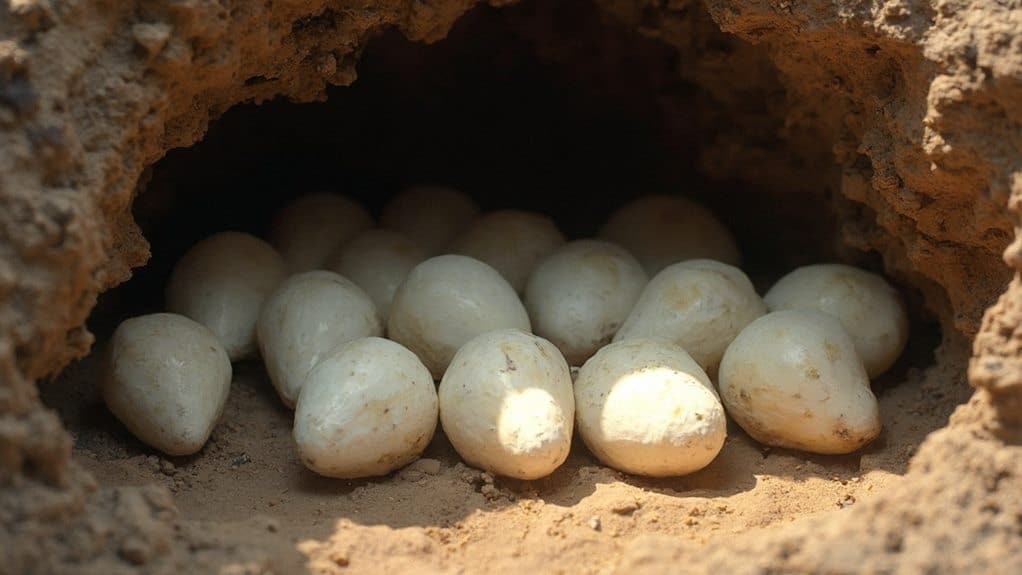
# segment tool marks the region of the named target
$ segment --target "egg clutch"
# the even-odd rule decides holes
[[[293,436],[301,462],[316,473],[341,479],[385,475],[414,461],[430,443],[438,424],[464,462],[496,474],[527,480],[547,476],[566,460],[575,431],[595,457],[608,466],[632,474],[661,477],[689,474],[710,464],[725,445],[728,417],[760,443],[824,454],[852,453],[872,441],[882,428],[871,380],[893,366],[908,341],[908,317],[898,292],[881,276],[842,264],[809,265],[789,272],[761,297],[741,268],[739,247],[726,227],[706,207],[680,196],[649,195],[619,207],[594,238],[567,241],[549,217],[516,209],[482,213],[467,195],[446,187],[414,187],[401,192],[384,207],[378,228],[366,209],[342,195],[312,194],[297,199],[276,216],[267,240],[228,230],[199,241],[177,262],[166,288],[166,312],[125,319],[109,342],[100,388],[109,410],[140,440],[170,456],[200,452],[221,416],[231,388],[232,362],[260,358],[281,401],[294,410]]]

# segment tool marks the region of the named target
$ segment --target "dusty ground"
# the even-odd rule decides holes
[[[828,457],[762,448],[733,425],[723,452],[708,468],[691,476],[669,480],[650,480],[628,476],[600,466],[579,443],[566,464],[550,477],[536,482],[507,481],[464,466],[442,434],[434,440],[421,461],[390,477],[369,482],[326,479],[307,471],[297,459],[290,436],[291,412],[280,404],[259,362],[239,364],[223,421],[202,453],[186,458],[167,458],[139,443],[109,415],[95,391],[96,355],[72,366],[59,381],[43,387],[43,400],[57,408],[75,440],[75,459],[104,486],[161,485],[172,493],[181,518],[206,532],[253,543],[269,555],[268,566],[277,572],[335,572],[343,567],[359,573],[430,567],[439,571],[607,573],[619,566],[622,551],[641,536],[661,535],[701,544],[796,521],[818,513],[850,508],[900,481],[913,454],[928,433],[945,425],[953,407],[968,397],[963,354],[940,353],[941,361],[924,369],[909,364],[929,365],[933,351],[917,344],[894,373],[877,382],[885,428],[881,438],[861,454]]]

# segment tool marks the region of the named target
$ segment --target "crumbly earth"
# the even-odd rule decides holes
[[[149,252],[129,210],[146,168],[171,148],[190,145],[202,136],[209,122],[235,103],[284,95],[300,102],[323,97],[325,84],[350,84],[361,48],[373,33],[392,25],[414,40],[438,41],[475,0],[283,0],[279,2],[184,1],[11,0],[0,7],[0,563],[10,572],[263,572],[271,570],[423,567],[438,570],[568,570],[780,572],[1022,572],[1022,282],[1009,280],[1022,266],[1022,236],[1018,235],[1022,175],[1022,6],[1014,0],[781,1],[598,0],[604,15],[677,48],[677,74],[701,88],[708,112],[693,120],[719,126],[699,152],[705,176],[753,181],[772,191],[767,206],[797,206],[814,193],[832,205],[846,247],[879,252],[890,276],[917,289],[946,332],[940,366],[951,366],[972,340],[969,381],[976,390],[939,432],[920,437],[941,424],[910,412],[939,393],[944,410],[964,398],[960,375],[946,367],[889,391],[908,407],[890,425],[916,426],[921,442],[914,454],[892,450],[893,440],[861,463],[806,460],[791,454],[761,454],[736,431],[723,459],[698,477],[655,486],[607,473],[578,452],[565,470],[546,482],[524,485],[493,483],[457,466],[441,440],[430,449],[441,471],[354,485],[328,484],[304,474],[286,454],[286,417],[271,408],[257,385],[240,381],[230,409],[244,412],[201,457],[155,472],[140,450],[89,413],[87,377],[63,376],[47,394],[78,435],[78,453],[56,413],[42,406],[36,383],[88,352],[93,338],[83,325],[99,293],[127,279]],[[265,524],[230,513],[241,498],[265,510]],[[689,112],[665,98],[664,109],[689,122]],[[175,496],[157,486],[173,481]]]

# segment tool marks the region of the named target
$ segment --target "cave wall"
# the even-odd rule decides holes
[[[943,535],[906,515],[911,503],[924,516],[935,491],[947,496],[951,480],[966,494],[953,502],[963,525],[993,534],[1002,551],[1020,548],[1009,517],[1018,512],[1019,458],[1003,455],[1018,444],[1022,409],[1022,366],[1018,360],[1020,284],[1006,282],[1022,264],[1022,243],[1010,243],[1022,195],[1022,13],[1018,2],[980,1],[793,2],[783,1],[598,0],[607,16],[678,48],[677,74],[703,87],[717,113],[694,120],[721,126],[703,148],[700,165],[708,176],[765,184],[768,189],[826,195],[837,211],[848,246],[880,252],[891,275],[918,287],[947,333],[976,338],[970,380],[981,389],[947,429],[927,441],[910,473],[915,491],[890,493],[821,528],[818,537],[833,541],[855,534],[866,543],[842,558],[855,560],[878,546],[881,565],[900,566],[907,549],[958,552],[960,561],[978,548],[933,545]],[[40,405],[34,383],[89,351],[93,338],[82,326],[99,293],[125,280],[148,256],[147,244],[129,215],[143,170],[172,148],[194,144],[212,120],[239,101],[261,102],[281,94],[298,102],[323,98],[325,85],[352,83],[360,51],[373,33],[392,25],[412,40],[437,41],[475,0],[320,0],[212,1],[6,0],[0,18],[0,534],[2,564],[52,570],[67,562],[111,560],[145,563],[178,553],[183,535],[170,531],[125,548],[133,521],[174,522],[172,505],[151,492],[100,490],[70,463],[70,440],[55,416]],[[756,541],[757,555],[716,549],[696,565],[769,565],[808,569],[837,560],[813,546],[800,546],[810,532],[790,531]],[[853,524],[880,515],[886,508],[905,511],[889,524],[909,537],[894,546],[883,529],[861,535]],[[685,551],[660,540],[633,553],[641,565],[650,548],[661,558]],[[684,117],[687,112],[666,98],[663,108]],[[1003,293],[980,324],[982,311]],[[996,513],[981,507],[992,498]]]

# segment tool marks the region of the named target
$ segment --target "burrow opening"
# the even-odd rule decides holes
[[[228,228],[264,235],[274,211],[301,193],[329,190],[350,195],[377,215],[388,198],[405,186],[424,183],[448,184],[471,194],[484,209],[513,207],[549,213],[569,238],[591,237],[611,211],[629,199],[651,193],[681,193],[706,203],[732,229],[742,247],[745,269],[761,291],[797,264],[840,260],[881,272],[881,257],[842,246],[834,203],[842,201],[835,165],[805,165],[804,178],[786,189],[774,180],[723,177],[721,140],[747,132],[749,149],[770,150],[782,143],[763,139],[776,108],[783,106],[785,96],[765,71],[750,80],[748,102],[742,114],[678,72],[681,57],[675,48],[629,30],[582,2],[559,3],[556,8],[529,1],[511,8],[476,8],[459,21],[446,39],[429,46],[409,42],[392,30],[369,41],[352,86],[331,88],[327,102],[301,105],[281,101],[235,107],[211,125],[205,139],[188,149],[171,151],[145,174],[133,212],[152,247],[152,260],[127,283],[103,295],[88,325],[97,336],[96,353],[68,368],[57,383],[41,387],[44,400],[59,411],[76,441],[75,458],[107,485],[159,483],[171,488],[185,519],[240,522],[254,513],[272,516],[290,540],[327,538],[338,518],[369,525],[454,527],[472,520],[498,538],[502,522],[533,499],[569,509],[582,518],[603,513],[604,521],[629,533],[664,532],[706,538],[700,524],[720,534],[783,523],[808,514],[847,506],[904,472],[911,455],[927,433],[943,426],[951,410],[968,396],[961,360],[967,350],[941,347],[941,330],[911,285],[899,283],[914,316],[910,344],[898,365],[875,383],[886,430],[864,451],[849,456],[825,457],[761,447],[732,424],[724,451],[707,470],[673,480],[644,480],[603,469],[578,441],[568,462],[549,479],[528,483],[496,479],[496,487],[464,467],[440,432],[425,455],[442,463],[437,475],[396,475],[372,481],[327,480],[304,469],[290,446],[290,412],[279,404],[258,361],[237,365],[230,403],[209,445],[196,456],[170,459],[139,443],[108,413],[95,390],[102,346],[119,320],[162,309],[164,286],[173,264],[195,240]],[[649,511],[632,517],[603,509],[629,497]],[[734,51],[738,41],[719,33],[706,44],[724,52]]]

